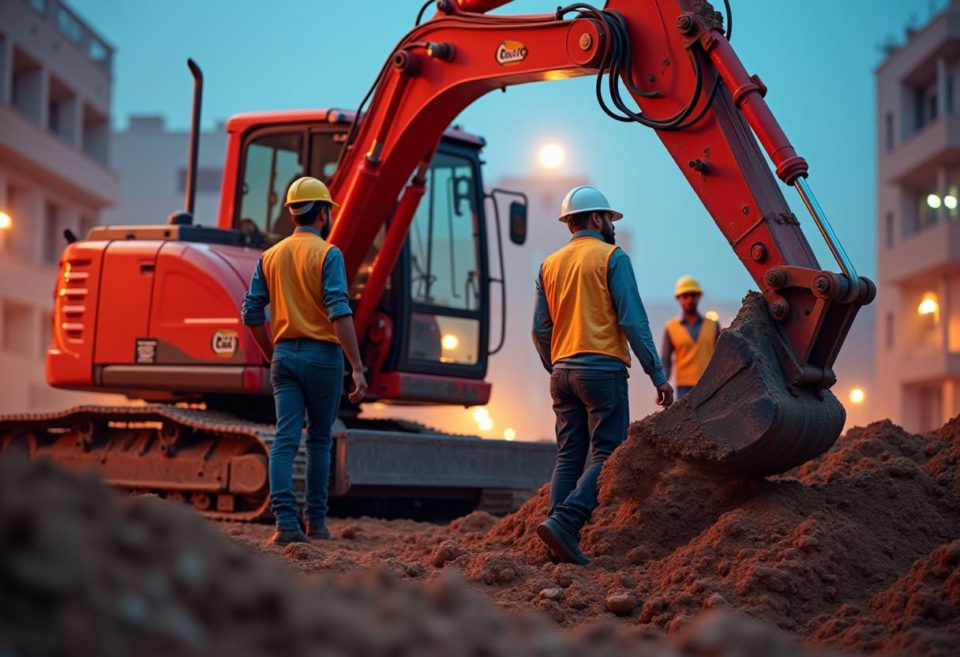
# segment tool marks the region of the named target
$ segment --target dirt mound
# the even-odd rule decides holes
[[[930,436],[911,435],[888,421],[849,431],[826,455],[775,480],[729,479],[662,455],[651,442],[646,423],[634,423],[628,439],[613,455],[601,475],[601,505],[582,533],[581,545],[592,560],[588,567],[553,566],[533,529],[546,515],[549,488],[544,487],[517,512],[501,520],[484,536],[460,541],[466,551],[514,549],[539,568],[491,593],[503,605],[527,604],[542,607],[559,623],[576,624],[588,617],[622,615],[625,622],[677,631],[705,609],[736,609],[821,644],[865,650],[910,648],[924,654],[955,654],[943,646],[960,646],[960,574],[950,570],[960,530],[960,503],[955,493],[960,437],[960,421]],[[563,595],[537,596],[543,574],[563,590]],[[924,573],[920,590],[907,575],[919,569]],[[876,608],[875,616],[861,616],[859,610]],[[939,566],[923,568],[924,559],[931,559]],[[930,585],[930,571],[941,575]]]
[[[815,639],[827,643],[841,644],[847,647],[868,652],[889,648],[912,655],[937,655],[956,654],[960,644],[960,539],[934,549],[928,556],[916,561],[909,571],[891,586],[874,597],[863,611],[853,605],[845,605],[816,632]]]
[[[779,631],[729,614],[708,616],[673,638],[645,628],[627,632],[597,624],[561,635],[543,615],[500,612],[456,575],[440,573],[427,584],[410,585],[382,569],[346,576],[296,581],[290,569],[227,538],[193,512],[155,498],[132,498],[113,493],[91,478],[79,479],[44,463],[30,463],[8,455],[0,466],[0,655],[232,655],[450,655],[524,656],[529,655],[671,655],[712,656],[758,654],[790,657],[808,654]],[[490,554],[472,559],[468,567],[484,580],[489,573],[498,584],[529,567],[508,554]],[[287,547],[281,554],[293,563],[331,557],[321,544]]]

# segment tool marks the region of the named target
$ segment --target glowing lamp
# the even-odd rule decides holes
[[[862,404],[865,400],[866,394],[863,388],[858,386],[851,389],[849,393],[849,399],[851,403],[856,404]]]
[[[929,194],[926,198],[926,202],[929,207],[933,209],[937,209],[941,207],[941,199],[938,195],[934,194]]]
[[[938,311],[938,303],[936,295],[932,292],[926,292],[923,296],[922,300],[918,307],[918,313],[921,315],[935,315]]]
[[[953,210],[957,208],[958,204],[958,200],[956,196],[950,195],[946,195],[943,199],[943,203],[946,208]]]
[[[491,418],[487,417],[477,422],[480,431],[489,431],[493,426],[493,422]]]
[[[555,169],[562,165],[565,159],[565,154],[563,149],[558,143],[548,143],[541,147],[539,151],[539,161],[542,167],[546,169]]]
[[[0,211],[0,230],[9,230],[12,226],[12,220],[10,216],[7,212]]]
[[[711,310],[712,311],[707,311],[704,316],[706,318],[716,322],[719,321],[719,313],[715,311]]]
[[[504,428],[503,436],[504,440],[509,441],[515,440],[517,435],[516,430],[511,427]]]
[[[473,418],[478,424],[483,420],[489,420],[489,413],[487,409],[483,406],[479,406],[474,409],[473,414]]]
[[[455,350],[459,345],[459,340],[457,336],[453,334],[446,334],[442,336],[441,344],[443,349],[449,351]]]

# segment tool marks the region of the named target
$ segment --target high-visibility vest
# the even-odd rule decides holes
[[[551,343],[551,362],[578,354],[589,353],[603,354],[619,359],[629,366],[630,358],[627,340],[618,320],[608,285],[608,262],[617,247],[591,236],[584,236],[573,240],[545,259],[542,269],[543,286],[551,317],[554,324]]]
[[[718,328],[717,322],[703,317],[697,341],[694,341],[689,331],[680,318],[676,317],[668,322],[666,326],[669,338],[673,346],[676,359],[675,373],[677,386],[695,386],[699,380],[713,355]]]
[[[329,319],[327,309],[323,302],[324,295],[322,270],[325,257],[333,246],[311,231],[297,231],[266,251],[262,257],[262,268],[270,296],[271,328],[274,341],[292,338],[309,338],[339,344],[339,340]]]

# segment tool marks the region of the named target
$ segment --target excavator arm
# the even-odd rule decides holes
[[[382,340],[384,319],[373,322],[377,304],[424,189],[423,175],[443,130],[467,106],[482,95],[512,85],[590,75],[597,76],[597,96],[605,112],[613,118],[653,128],[760,289],[773,320],[779,325],[778,355],[788,394],[771,405],[766,387],[755,394],[756,416],[742,424],[716,423],[712,439],[722,442],[729,431],[748,434],[737,441],[748,447],[783,432],[783,422],[800,420],[805,429],[795,439],[811,446],[759,466],[753,458],[741,470],[780,471],[825,449],[836,439],[843,422],[843,410],[827,390],[835,381],[833,363],[859,308],[875,297],[874,283],[857,275],[807,184],[808,163],[797,154],[764,100],[766,89],[758,77],[749,75],[724,35],[722,15],[704,0],[610,0],[601,11],[581,2],[545,15],[495,16],[484,13],[506,3],[501,0],[440,0],[436,15],[407,34],[384,65],[371,91],[369,107],[357,114],[332,185],[341,205],[329,239],[344,251],[348,277],[353,277],[380,226],[393,217],[355,317],[360,335]],[[837,260],[841,274],[821,269],[762,152],[766,151],[778,178],[796,189]],[[722,345],[700,388],[720,390],[745,368],[743,352],[729,364]]]

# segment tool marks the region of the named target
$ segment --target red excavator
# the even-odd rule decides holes
[[[52,341],[47,358],[48,382],[56,387],[121,393],[150,403],[126,407],[81,407],[58,413],[0,417],[4,447],[15,444],[73,467],[96,471],[114,485],[187,501],[215,518],[252,519],[264,514],[267,503],[266,461],[273,427],[254,421],[270,403],[268,368],[239,318],[243,293],[262,249],[291,233],[293,225],[281,202],[288,183],[304,174],[326,179],[339,203],[329,240],[343,251],[370,384],[368,402],[475,405],[487,403],[491,386],[483,380],[491,348],[490,311],[494,285],[505,294],[497,201],[490,241],[479,158],[484,140],[447,126],[475,98],[510,85],[594,75],[599,106],[612,118],[654,129],[763,293],[778,332],[779,383],[751,381],[750,358],[721,341],[699,396],[702,439],[724,446],[720,468],[751,474],[779,473],[827,450],[842,430],[844,410],[828,389],[836,381],[832,365],[859,308],[873,299],[875,286],[855,272],[807,184],[808,164],[793,148],[764,101],[765,85],[747,73],[729,44],[730,20],[704,0],[610,0],[602,10],[580,2],[540,16],[487,15],[506,0],[438,0],[435,15],[402,37],[356,112],[330,110],[249,114],[232,117],[217,228],[193,225],[191,211],[202,76],[192,63],[196,84],[187,210],[162,225],[100,227],[68,245],[60,260]],[[503,494],[545,482],[552,465],[553,446],[440,435],[408,423],[363,420],[356,408],[345,408],[336,438],[332,494],[385,496],[411,491],[509,506]],[[840,274],[820,268],[756,141],[768,155],[780,180],[796,189],[839,264]],[[522,244],[527,226],[522,194],[509,212],[509,237]]]

